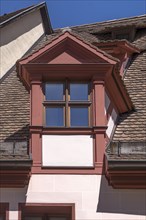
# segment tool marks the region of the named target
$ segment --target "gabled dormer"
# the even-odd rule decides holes
[[[25,58],[17,62],[17,67],[18,73],[28,90],[30,90],[31,104],[31,116],[30,121],[31,145],[33,162],[32,173],[85,173],[102,173],[103,169],[103,163],[105,147],[108,138],[112,135],[112,131],[115,124],[118,114],[132,110],[133,106],[125,88],[119,72],[119,60],[94,46],[89,44],[83,40],[74,33],[66,31],[41,48],[37,51]]]
[[[129,61],[129,60],[134,53],[140,53],[140,50],[136,47],[126,40],[111,40],[104,42],[94,43],[94,45],[95,45],[99,48],[116,58],[119,59],[120,63],[119,62],[120,75],[123,77],[125,70]]]

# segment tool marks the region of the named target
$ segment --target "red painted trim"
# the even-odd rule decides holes
[[[18,206],[18,220],[22,220],[22,217],[26,215],[31,215],[31,216],[36,214],[39,215],[43,215],[44,213],[49,215],[53,217],[57,216],[58,217],[67,217],[67,220],[75,220],[75,204],[73,203],[19,203]]]
[[[24,187],[28,184],[30,177],[30,168],[26,169],[21,168],[17,169],[19,168],[14,169],[16,170],[8,169],[1,168],[0,171],[0,187],[4,187],[5,188],[9,187],[13,188],[20,187]]]
[[[9,220],[9,203],[1,203],[0,201],[0,215],[2,215],[3,216],[5,220]]]
[[[110,96],[113,105],[117,107],[118,112],[122,113],[130,110],[133,108],[132,104],[123,84],[117,65],[118,61],[102,51],[87,44],[70,33],[66,32],[38,51],[27,58],[20,61],[19,64],[19,74],[27,85],[29,85],[31,89],[31,124],[30,128],[31,138],[31,147],[33,162],[32,173],[51,173],[72,174],[76,174],[85,173],[83,174],[103,173],[103,164],[106,140],[106,127],[107,123],[104,109],[105,107],[105,87],[106,87]],[[70,80],[83,80],[92,81],[92,92],[93,100],[92,105],[93,121],[92,128],[76,130],[70,129],[57,129],[43,128],[43,113],[42,108],[43,96],[42,83],[51,80],[64,80],[67,78]],[[42,168],[42,135],[46,135],[49,134],[89,134],[94,135],[95,139],[94,144],[94,168],[85,168],[79,167],[75,169],[70,167],[64,168]],[[59,64],[47,64],[56,59]],[[63,63],[67,56],[67,63]],[[72,62],[76,62],[73,65]]]
[[[23,64],[29,62],[31,62],[43,55],[45,53],[49,51],[56,46],[57,46],[62,43],[63,44],[67,44],[66,41],[70,40],[70,43],[76,43],[76,47],[82,46],[80,47],[85,49],[93,54],[94,54],[98,57],[99,57],[104,60],[112,64],[116,64],[117,63],[117,59],[109,55],[101,50],[97,48],[96,48],[90,44],[87,43],[82,40],[78,37],[72,33],[68,32],[64,32],[66,33],[62,33],[59,37],[52,39],[54,40],[50,43],[49,43],[42,48],[32,54],[26,58],[20,60],[19,63]]]
[[[110,185],[114,188],[132,189],[146,189],[146,170],[142,169],[138,165],[136,170],[131,168],[125,167],[118,167],[118,163],[116,166],[116,170],[113,170],[109,165],[110,162],[109,162],[106,157],[105,164],[105,170],[106,170],[105,174],[109,184]]]
[[[118,54],[119,51],[120,53],[120,49],[125,49],[123,50],[128,51],[132,53],[140,53],[140,49],[135,46],[127,41],[128,40],[119,40],[121,41],[117,40],[117,42],[115,39],[114,41],[104,42],[99,42],[99,43],[97,42],[93,44],[104,50],[108,50],[110,49],[113,54],[115,48]]]
[[[55,129],[48,128],[50,129],[37,126],[30,126],[30,130],[32,141],[32,160],[33,158],[32,174],[36,173],[41,174],[53,174],[51,173],[58,174],[99,174],[103,173],[103,158],[105,147],[105,134],[107,127],[105,126],[96,126],[92,128],[69,128],[71,129],[63,128],[65,129],[59,128],[53,128]],[[72,135],[88,135],[93,135],[93,148],[94,156],[93,154],[94,163],[94,167],[42,167],[42,135],[50,135],[49,134],[53,135],[51,134],[58,135],[56,134]]]

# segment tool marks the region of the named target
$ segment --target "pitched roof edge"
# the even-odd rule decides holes
[[[66,32],[62,32],[60,33],[56,36],[49,42],[44,45],[40,48],[26,57],[23,58],[18,60],[17,62],[20,62],[24,60],[29,58],[30,57],[34,54],[38,52],[42,49],[46,47],[46,46],[50,44],[61,37],[62,36],[66,34],[67,33],[79,40],[81,41],[88,46],[100,53],[104,56],[108,58],[109,59],[113,60],[115,62],[119,63],[119,60],[116,58],[110,55],[102,50],[91,44],[82,39],[82,38],[75,33],[71,31],[72,32],[68,31],[64,31]]]
[[[24,15],[36,9],[40,9],[44,8],[43,12],[45,12],[45,14],[42,13],[42,11],[40,11],[44,27],[46,34],[48,34],[48,30],[48,28],[50,32],[49,33],[52,33],[53,31],[53,29],[52,29],[50,20],[47,9],[46,2],[42,2],[36,5],[31,6],[25,10],[15,15],[0,23],[0,28],[1,28],[11,22],[19,17]],[[47,18],[47,22],[46,20]]]
[[[68,27],[72,29],[73,28],[84,27],[88,27],[92,25],[94,26],[95,24],[95,26],[99,24],[104,25],[109,23],[122,22],[125,20],[127,20],[125,21],[129,20],[133,19],[131,20],[137,19],[146,18],[146,14],[141,15],[137,16],[136,16],[124,18],[116,19],[101,21],[88,24],[84,24],[73,26]],[[63,29],[65,28],[58,28],[54,29],[54,31],[58,31]]]

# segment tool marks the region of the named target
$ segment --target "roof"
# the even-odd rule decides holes
[[[146,61],[146,15],[136,17],[96,23],[94,24],[78,26],[69,28],[73,31],[73,33],[80,38],[85,42],[92,45],[94,43],[108,40],[112,40],[111,36],[109,33],[113,28],[129,26],[133,26],[137,28],[134,40],[130,44],[137,47],[142,51],[138,55],[134,55],[129,66],[125,75],[124,82],[126,88],[130,96],[135,107],[135,111],[121,114],[113,137],[113,141],[126,141],[131,142],[137,141],[140,143],[146,140]],[[1,124],[1,131],[0,142],[4,142],[21,137],[25,137],[29,138],[29,94],[18,77],[16,70],[13,70],[9,76],[1,83],[0,100],[1,106],[0,110]],[[54,33],[46,36],[42,39],[39,42],[27,55],[28,56],[35,52],[49,43],[55,38],[61,34],[63,29],[59,29],[54,31]]]
[[[114,29],[122,27],[124,28],[127,27],[132,27],[134,26],[136,28],[145,28],[146,26],[146,14],[144,14],[144,15],[132,17],[119,19],[105,21],[103,22],[97,22],[95,23],[82,25],[76,26],[71,27],[72,30],[75,30],[79,32],[83,32],[83,31],[94,34],[97,33],[104,33],[109,32]]]
[[[8,20],[12,19],[17,16],[18,16],[23,13],[27,11],[33,7],[35,6],[31,6],[24,8],[7,14],[5,14],[0,16],[0,24],[6,22],[8,22]]]
[[[135,55],[131,61],[130,67],[128,69],[125,76],[124,81],[126,87],[128,91],[133,103],[134,103],[135,109],[133,112],[127,113],[120,115],[118,123],[113,139],[115,141],[119,140],[120,141],[124,140],[125,141],[142,141],[146,140],[146,51],[142,51],[139,55]]]
[[[27,14],[32,12],[36,10],[40,10],[45,31],[47,34],[52,33],[52,29],[49,16],[48,13],[47,6],[46,8],[46,3],[44,2],[40,3],[39,4],[30,6],[16,11],[11,13],[5,14],[1,16],[0,17],[0,28],[1,28],[18,19]]]

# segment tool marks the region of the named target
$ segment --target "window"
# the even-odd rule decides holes
[[[90,115],[89,117],[91,104],[90,98],[90,94],[89,83],[85,82],[71,82],[65,81],[67,82],[49,82],[45,84],[45,99],[44,103],[45,109],[45,125],[48,127],[86,127],[90,126]]]
[[[56,204],[46,204],[48,203],[43,204],[37,203],[38,204],[32,203],[34,204],[29,203],[25,204],[23,203],[19,203],[19,220],[75,220],[75,204],[70,203],[66,203],[60,204],[62,203]]]

